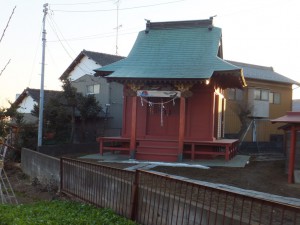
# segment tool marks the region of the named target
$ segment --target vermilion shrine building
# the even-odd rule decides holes
[[[172,161],[181,161],[185,159],[195,159],[205,156],[213,157],[219,155],[224,155],[227,161],[236,154],[238,139],[223,139],[224,122],[224,113],[226,102],[223,95],[223,90],[227,88],[242,88],[246,85],[241,69],[227,62],[222,59],[222,36],[221,29],[213,26],[213,19],[203,20],[168,22],[161,22],[153,23],[148,20],[145,31],[139,32],[137,39],[128,57],[120,61],[103,67],[96,70],[96,76],[104,76],[110,81],[115,81],[124,84],[123,128],[121,137],[99,137],[101,155],[105,150],[129,152],[131,158],[141,160]]]

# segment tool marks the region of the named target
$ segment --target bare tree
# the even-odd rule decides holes
[[[10,16],[5,28],[4,29],[2,33],[2,35],[0,39],[0,44],[2,40],[9,25],[11,19],[13,15],[16,8],[16,5],[13,9],[13,10]],[[10,62],[11,60],[10,58],[7,64],[6,64],[2,70],[1,69],[0,75],[0,77]]]
[[[3,69],[1,70],[0,75],[0,77],[10,62],[11,60],[10,58],[9,60]]]
[[[9,25],[11,19],[13,15],[16,8],[16,6],[15,6],[10,16],[5,28],[4,29],[2,33],[2,35],[0,39],[0,44],[2,40]]]
[[[238,138],[241,139],[245,134],[251,122],[251,118],[249,116],[251,115],[252,109],[247,103],[247,101],[239,101],[235,104],[230,105],[231,110],[237,115],[240,121],[241,125],[240,129],[238,133]]]

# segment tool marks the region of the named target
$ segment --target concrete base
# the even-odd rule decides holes
[[[130,159],[135,159],[136,157],[136,150],[131,150],[130,153]]]
[[[296,184],[300,184],[300,170],[294,170],[294,181]]]

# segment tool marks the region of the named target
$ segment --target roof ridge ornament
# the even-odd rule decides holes
[[[147,22],[146,25],[145,34],[149,33],[150,29],[154,29],[158,30],[161,29],[180,29],[185,28],[200,27],[207,28],[211,31],[214,26],[213,25],[213,18],[217,16],[216,15],[209,18],[210,19],[198,20],[192,20],[180,21],[176,21],[156,22],[150,22],[150,20],[146,19],[144,20]]]
[[[145,33],[148,34],[150,29],[150,20],[146,19],[144,20],[148,23],[146,23],[146,28]]]

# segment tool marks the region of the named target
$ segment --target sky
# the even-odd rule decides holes
[[[91,51],[127,56],[135,42],[138,32],[145,29],[146,19],[152,22],[191,20],[206,19],[214,15],[214,25],[222,29],[224,59],[264,66],[272,66],[275,71],[300,83],[300,41],[300,0],[211,0],[207,1],[197,0],[82,0],[51,0],[47,1],[27,0],[0,0],[0,38],[4,34],[0,43],[0,107],[8,107],[8,101],[13,102],[18,94],[28,87],[40,89],[42,53],[42,35],[43,7],[45,3],[49,4],[46,19],[45,80],[44,88],[48,90],[61,90],[60,76],[83,49]],[[300,88],[295,88],[294,98],[300,98]],[[17,6],[6,30],[5,28],[15,6]]]

